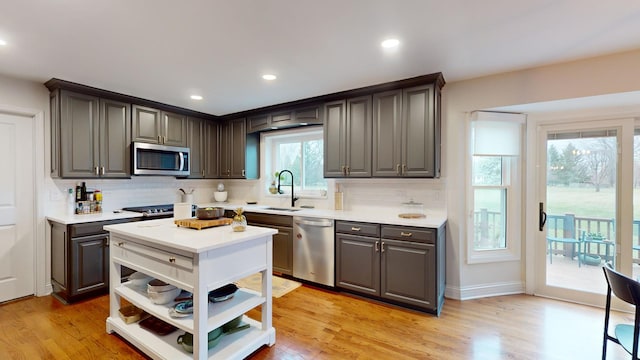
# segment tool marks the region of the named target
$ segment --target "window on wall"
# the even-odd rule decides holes
[[[469,162],[469,209],[470,215],[468,241],[468,263],[481,262],[502,261],[519,259],[522,238],[521,223],[522,210],[521,205],[520,151],[524,116],[519,114],[513,114],[482,112],[474,112],[470,123],[471,147]]]
[[[280,173],[283,170],[289,170],[293,175],[294,185],[296,194],[310,196],[326,194],[327,183],[323,176],[324,161],[323,156],[323,133],[321,127],[312,127],[308,128],[270,132],[263,135],[266,146],[266,162],[265,166],[266,178],[270,180],[267,186],[273,181],[277,182],[276,172]],[[291,193],[291,177],[289,173],[280,174],[281,190],[285,193]]]

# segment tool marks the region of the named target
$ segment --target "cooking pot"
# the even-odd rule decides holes
[[[196,210],[196,217],[201,220],[205,220],[216,219],[221,217],[224,216],[224,208],[220,207],[210,207],[202,208],[198,207]]]

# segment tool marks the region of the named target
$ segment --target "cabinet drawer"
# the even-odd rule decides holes
[[[349,234],[374,237],[380,237],[380,226],[377,224],[355,222],[343,221],[336,221],[335,225],[336,227],[336,233]]]
[[[434,244],[436,240],[436,230],[427,228],[404,227],[400,226],[383,225],[381,238],[386,239],[393,239],[407,241],[426,243]]]
[[[168,266],[173,267],[178,267],[190,270],[194,269],[193,258],[173,253],[152,247],[121,239],[122,238],[112,238],[111,245],[112,257],[124,260],[128,262],[155,270],[157,266],[164,267]]]
[[[131,222],[134,221],[138,221],[141,219],[135,218],[129,219],[121,219],[102,221],[85,223],[81,223],[69,225],[69,229],[70,237],[78,237],[92,235],[107,233],[107,232],[103,230],[103,226],[108,225]]]
[[[280,226],[289,227],[293,227],[293,220],[292,216],[280,215],[275,214],[271,214],[253,213],[249,212],[244,214],[247,220],[248,224],[260,226],[261,224],[266,225]]]

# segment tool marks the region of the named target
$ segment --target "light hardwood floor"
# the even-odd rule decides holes
[[[276,331],[276,343],[272,348],[264,347],[252,355],[251,359],[496,359],[599,359],[601,355],[603,314],[601,309],[525,295],[514,295],[464,301],[446,300],[442,313],[439,317],[311,287],[305,285],[280,298],[274,298],[273,320]],[[63,305],[53,298],[48,296],[40,298],[30,298],[0,305],[0,359],[143,359],[147,358],[117,336],[105,334],[105,319],[108,314],[108,297],[104,296],[72,305]],[[611,343],[608,359],[626,359],[631,358],[615,344]],[[613,322],[632,321],[631,314],[615,314]],[[260,310],[254,310],[248,314],[257,319]]]

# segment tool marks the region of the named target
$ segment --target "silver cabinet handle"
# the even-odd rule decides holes
[[[411,237],[412,235],[412,233],[411,232],[405,233],[406,232],[401,232],[400,236],[401,235],[403,237]]]
[[[341,166],[341,173],[344,175],[346,175],[346,168],[343,164],[343,166]]]
[[[166,136],[163,136],[163,144],[167,143],[166,142]]]
[[[118,242],[116,245],[119,247],[124,247],[124,242]]]
[[[400,175],[400,164],[397,164],[396,167],[396,171],[397,175]]]
[[[351,230],[354,231],[359,231],[362,229],[359,227],[351,227]]]
[[[162,144],[162,138],[159,134],[157,137],[158,139],[158,143],[161,144]]]
[[[347,175],[350,175],[350,166],[348,166],[346,167],[347,173]]]
[[[242,177],[245,177],[245,169],[243,169],[242,172]]]
[[[375,252],[379,252],[379,243],[377,240],[375,243]]]
[[[385,252],[384,246],[385,244],[385,242],[382,242],[381,245],[381,252]]]
[[[402,175],[406,175],[406,164],[403,164],[402,167]]]
[[[95,175],[99,175],[99,168],[97,165],[94,169]]]
[[[105,175],[105,168],[103,165],[101,168],[101,175]]]
[[[201,172],[202,174],[203,179],[205,176],[205,170],[203,169]]]
[[[169,260],[170,263],[174,263],[176,262],[176,258],[174,257],[170,257]]]

